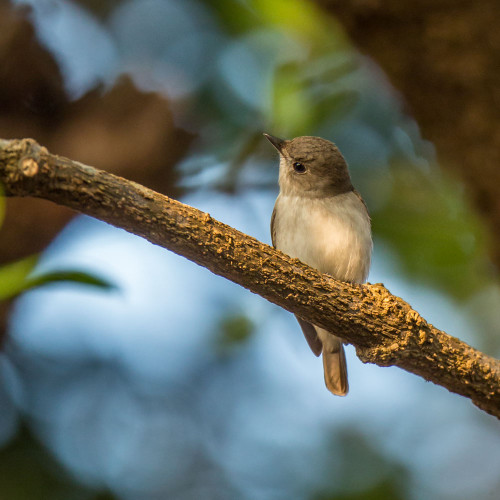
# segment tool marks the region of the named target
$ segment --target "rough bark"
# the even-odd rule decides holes
[[[208,214],[157,193],[138,184],[82,164],[52,154],[32,140],[0,140],[0,180],[7,196],[31,196],[44,198],[92,216],[145,238],[193,261],[315,324],[331,331],[342,331],[345,341],[354,345],[361,360],[383,366],[395,365],[468,398],[481,409],[500,419],[500,362],[476,350],[428,323],[402,299],[390,294],[382,284],[356,285],[339,282],[214,219]]]
[[[405,100],[411,114],[416,118],[424,137],[434,142],[443,165],[459,172],[466,183],[468,191],[491,230],[493,257],[498,269],[500,269],[500,149],[500,136],[498,124],[500,113],[500,32],[497,28],[500,22],[500,2],[493,0],[466,1],[450,0],[316,0],[340,20],[356,46],[378,63]]]

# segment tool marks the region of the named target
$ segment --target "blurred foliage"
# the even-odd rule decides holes
[[[124,0],[75,0],[75,3],[80,4],[85,9],[93,13],[92,14],[101,19],[106,19],[110,13],[120,5]]]
[[[221,162],[231,162],[233,158],[242,156],[242,150],[247,152],[245,160],[250,161],[257,150],[263,149],[262,143],[247,151],[248,137],[260,136],[264,130],[290,137],[313,132],[323,122],[341,119],[355,105],[358,95],[357,90],[339,84],[344,77],[352,73],[359,65],[359,59],[350,48],[342,31],[335,21],[323,15],[320,9],[311,3],[300,0],[289,2],[280,0],[271,2],[252,1],[246,2],[222,1],[203,3],[211,8],[210,13],[216,17],[227,39],[211,56],[214,62],[203,86],[190,95],[199,125],[197,151],[209,151]]]
[[[324,15],[323,11],[311,2],[300,0],[274,0],[270,1],[262,0],[235,1],[231,0],[207,0],[204,4],[208,5],[221,22],[221,27],[234,37],[249,32],[268,28],[283,33],[289,32],[298,37],[307,45],[311,44],[320,47],[326,42],[330,48],[339,48],[336,41],[341,32],[340,28],[333,18]],[[347,43],[344,36],[343,43]]]
[[[337,454],[335,458],[336,462],[332,463],[331,468],[336,472],[331,475],[337,479],[330,486],[330,491],[325,490],[311,495],[311,500],[403,500],[408,497],[408,486],[411,475],[404,465],[384,455],[381,450],[374,446],[373,442],[361,433],[350,429],[345,429],[340,431],[336,430],[332,435],[331,447],[336,450]]]
[[[245,343],[255,331],[255,326],[251,319],[247,316],[242,314],[237,315],[237,314],[226,313],[220,320],[216,327],[218,333],[216,336],[216,350],[222,355],[227,355],[235,349]]]
[[[109,493],[98,493],[76,482],[61,466],[53,457],[34,437],[26,426],[21,426],[16,436],[7,445],[0,449],[0,488],[2,499],[9,500],[110,500],[117,498]]]
[[[304,68],[302,63],[296,62],[281,66],[276,73],[273,88],[273,105],[270,111],[269,121],[272,129],[282,130],[285,137],[293,137],[303,135],[310,135],[310,132],[326,121],[339,121],[354,108],[359,96],[356,90],[336,88],[335,83],[341,78],[356,69],[356,61],[352,58],[334,58],[330,56],[320,56]]]
[[[35,255],[16,262],[4,265],[0,269],[0,300],[5,300],[12,299],[21,294],[29,290],[52,283],[63,282],[76,283],[94,286],[104,290],[109,290],[115,288],[111,283],[99,277],[77,270],[71,270],[51,271],[38,274],[33,274],[39,258]]]
[[[492,313],[498,288],[487,257],[488,242],[483,226],[471,210],[458,183],[442,174],[415,123],[402,112],[403,106],[372,63],[351,48],[339,24],[310,1],[300,0],[79,0],[77,9],[72,2],[32,2],[37,34],[49,51],[39,45],[28,17],[1,13],[0,48],[0,101],[5,109],[0,118],[1,135],[33,136],[53,151],[104,168],[175,196],[190,190],[220,190],[237,196],[245,190],[277,191],[276,155],[262,137],[262,131],[287,138],[303,134],[321,135],[335,141],[348,159],[354,182],[370,205],[375,239],[393,250],[389,264],[413,283],[429,285],[468,305],[472,316],[482,307],[480,317],[496,330],[498,322]],[[412,499],[410,470],[384,452],[379,435],[360,434],[353,429],[326,434],[315,444],[312,430],[317,414],[326,411],[321,400],[300,399],[298,386],[289,392],[285,375],[276,386],[269,383],[270,371],[280,369],[279,347],[264,360],[249,348],[240,354],[261,324],[233,306],[221,307],[208,331],[216,355],[211,357],[202,341],[188,343],[194,333],[168,319],[150,330],[169,328],[181,349],[150,354],[142,320],[127,323],[116,304],[110,306],[111,323],[73,326],[76,333],[63,322],[54,345],[41,345],[51,324],[39,324],[38,345],[22,345],[30,335],[9,341],[6,357],[15,366],[16,404],[34,420],[27,420],[77,475],[98,482],[104,477],[121,498],[165,498],[165,492],[179,492],[179,498],[250,498],[258,490],[260,498],[367,499]],[[25,429],[1,451],[0,489],[3,498],[105,499],[66,477],[51,455]],[[73,270],[34,275],[35,256],[0,268],[0,297],[7,298],[48,282],[73,280],[109,290],[111,283]],[[12,251],[48,241],[68,220],[64,217],[51,227],[50,207],[34,208],[23,199],[26,218],[16,208],[11,238],[2,241]],[[141,336],[135,365],[123,346],[114,351],[107,335],[130,340],[128,328]],[[149,315],[151,303],[126,295],[126,307]],[[325,446],[322,464],[328,464],[322,476],[312,461]],[[385,411],[394,402],[374,400]],[[123,261],[123,274],[129,271],[130,261]],[[79,82],[72,72],[83,74]]]
[[[487,245],[486,232],[478,217],[464,201],[460,185],[435,169],[432,174],[417,167],[409,168],[407,163],[403,164],[395,162],[390,166],[390,182],[394,185],[384,206],[372,212],[374,233],[379,237],[391,243],[400,259],[402,270],[414,279],[434,287],[457,299],[465,300],[494,280],[493,267],[485,257]]]
[[[397,491],[393,482],[389,479],[384,479],[376,484],[361,491],[355,491],[339,494],[334,493],[332,494],[324,493],[313,496],[311,500],[403,500],[408,497],[402,495]]]
[[[39,259],[39,255],[33,255],[21,260],[0,266],[0,301],[11,300],[26,291],[49,284],[59,282],[65,282],[76,283],[94,286],[105,290],[109,290],[115,288],[113,284],[101,278],[88,273],[76,270],[69,270],[51,271],[35,274],[34,271]],[[5,198],[0,194],[0,227],[1,229],[5,208]]]

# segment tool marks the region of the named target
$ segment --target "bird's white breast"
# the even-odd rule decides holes
[[[326,198],[309,198],[279,194],[275,207],[276,211],[274,223],[276,247],[285,253],[300,260],[309,265],[340,280],[362,283],[367,279],[371,258],[372,242],[369,216],[363,203],[353,191]]]

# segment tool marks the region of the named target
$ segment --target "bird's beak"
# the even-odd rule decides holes
[[[267,138],[274,147],[281,153],[281,152],[286,141],[282,139],[273,136],[266,133],[262,134]]]

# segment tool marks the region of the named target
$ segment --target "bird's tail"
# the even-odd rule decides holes
[[[323,357],[324,377],[327,389],[332,393],[339,396],[345,396],[349,389],[348,385],[347,368],[344,348],[342,340],[322,329],[317,328],[318,337],[321,339],[323,346],[322,353]]]

